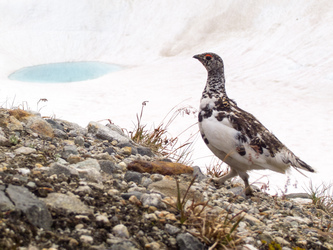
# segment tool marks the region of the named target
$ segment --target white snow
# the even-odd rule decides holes
[[[132,128],[143,101],[149,101],[144,111],[144,123],[157,125],[176,104],[189,105],[197,108],[206,79],[206,70],[191,56],[208,51],[215,52],[223,58],[225,64],[226,86],[229,97],[235,100],[240,107],[252,113],[298,156],[317,170],[318,174],[308,174],[309,179],[292,170],[291,185],[298,181],[298,189],[289,186],[288,191],[302,192],[310,179],[316,184],[332,181],[333,139],[333,1],[297,0],[293,1],[279,0],[267,1],[213,0],[208,2],[203,0],[134,1],[126,0],[51,0],[47,1],[29,0],[0,0],[0,105],[7,107],[27,105],[34,110],[40,109],[43,116],[54,116],[85,126],[91,121],[110,119],[116,124],[127,129]],[[125,69],[94,80],[81,82],[46,84],[21,82],[9,80],[8,75],[20,68],[39,64],[65,61],[98,61],[123,65]],[[284,188],[286,177],[270,171],[250,173],[251,181],[256,181],[264,174],[268,176],[260,181],[269,181],[272,193]],[[196,164],[203,168],[211,162],[211,154],[199,137],[196,143],[193,158]],[[197,121],[196,117],[177,118],[170,128],[171,135],[176,135]],[[48,103],[36,103],[42,98],[48,99]],[[194,126],[191,131],[196,132],[198,128]]]

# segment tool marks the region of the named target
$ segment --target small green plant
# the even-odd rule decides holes
[[[9,138],[10,143],[14,145],[17,145],[19,142],[19,138],[15,135],[11,135]]]
[[[267,242],[263,240],[262,243],[262,247],[261,245],[260,249],[277,250],[281,250],[282,249],[281,245],[274,241],[273,241],[269,243],[267,243]]]
[[[166,204],[170,206],[174,209],[179,213],[179,223],[184,224],[194,211],[196,206],[202,205],[202,203],[198,203],[193,200],[191,205],[187,207],[186,206],[186,205],[189,200],[188,194],[189,194],[190,189],[194,182],[196,177],[194,177],[189,184],[183,196],[181,198],[181,190],[179,185],[179,181],[180,180],[176,179],[176,185],[177,199],[175,204],[167,203]],[[205,203],[206,207],[207,203]]]
[[[311,181],[306,191],[308,193],[313,205],[317,208],[317,216],[320,217],[324,218],[325,217],[330,219],[328,220],[321,220],[321,223],[320,223],[322,231],[327,232],[329,232],[332,227],[333,209],[333,188],[332,190],[333,184],[331,183],[327,184],[323,183],[319,186],[315,187]]]
[[[309,196],[312,201],[313,205],[317,208],[322,210],[329,214],[331,216],[333,216],[333,184],[331,183],[327,184],[323,183],[320,185],[316,187],[313,185],[312,181],[311,181],[308,188],[307,187],[306,191],[309,195]]]
[[[181,199],[181,195],[179,185],[179,181],[180,180],[176,179],[177,193],[177,198],[176,207],[180,214],[180,223],[182,224],[188,219],[189,215],[186,210],[185,207],[186,204],[188,200],[187,196],[189,191],[195,180],[195,176],[191,181],[183,197]]]

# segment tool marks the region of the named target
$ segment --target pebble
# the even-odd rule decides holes
[[[122,224],[121,224],[114,226],[112,229],[113,234],[117,237],[125,238],[129,238],[130,236],[128,230],[126,226]]]
[[[9,185],[5,190],[6,195],[11,199],[9,200],[15,204],[15,209],[22,211],[26,215],[29,222],[36,226],[44,228],[48,231],[51,227],[52,223],[52,218],[50,213],[47,208],[45,203],[30,192],[27,188],[13,185]]]
[[[108,218],[105,214],[101,215],[97,215],[96,217],[96,221],[99,222],[103,222],[105,224],[111,223],[110,222]]]
[[[76,193],[80,195],[83,195],[90,194],[92,191],[90,187],[88,186],[80,186],[75,190],[75,194]]]
[[[162,202],[162,196],[159,194],[155,193],[147,194],[148,193],[141,195],[140,201],[142,202],[143,206],[153,206],[159,208],[166,208],[166,204]]]
[[[104,140],[112,141],[116,140],[118,142],[129,142],[129,139],[123,135],[120,134],[116,131],[109,127],[108,127],[96,122],[90,122],[88,125],[88,132],[93,134],[98,138]]]
[[[62,158],[66,159],[71,155],[77,155],[78,153],[77,147],[74,145],[66,145],[65,147],[64,145],[62,156]]]
[[[70,195],[58,193],[50,193],[44,200],[47,205],[55,209],[61,209],[65,210],[69,215],[69,213],[78,214],[84,214],[82,215],[88,214],[92,214],[93,210],[87,206],[75,196],[74,195]]]
[[[81,235],[80,237],[80,241],[84,243],[91,244],[93,243],[93,237],[88,235]]]
[[[182,230],[177,227],[170,224],[166,224],[165,227],[165,229],[169,234],[174,235],[175,235],[181,231]]]
[[[153,182],[161,181],[164,177],[163,175],[159,174],[152,174],[150,177]]]
[[[127,171],[124,177],[124,178],[127,182],[131,182],[132,181],[138,184],[140,184],[142,179],[142,174],[137,172],[129,171]]]
[[[13,151],[17,154],[22,154],[26,155],[34,153],[36,153],[36,149],[28,147],[21,147]]]
[[[204,245],[196,238],[189,233],[180,233],[182,234],[178,234],[176,238],[179,248],[183,250],[200,250],[204,249]]]

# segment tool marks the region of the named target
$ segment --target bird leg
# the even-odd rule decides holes
[[[249,184],[248,178],[249,180],[249,175],[245,172],[238,172],[235,170],[231,168],[231,171],[226,175],[219,178],[212,178],[211,180],[216,184],[219,186],[224,184],[224,182],[231,178],[235,177],[235,176],[239,175],[244,182],[245,186],[245,195],[249,195],[247,196],[253,195],[253,192]]]
[[[233,177],[237,176],[238,174],[238,172],[232,169],[231,170],[227,175],[226,175],[219,178],[212,178],[212,181],[216,184],[220,186],[220,185],[224,184],[224,182]]]
[[[249,179],[249,175],[245,172],[240,172],[238,173],[240,177],[241,177],[244,182],[245,186],[245,195],[249,195],[247,196],[253,195],[253,192],[249,184],[248,177]]]

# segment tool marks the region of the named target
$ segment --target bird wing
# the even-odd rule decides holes
[[[234,106],[231,111],[227,112],[217,111],[213,111],[212,116],[202,121],[200,125],[209,143],[207,147],[212,146],[226,154],[226,159],[222,159],[230,165],[237,163],[250,169],[270,169],[275,171],[284,173],[289,166],[284,160],[285,152],[285,146],[271,133],[252,115]]]

